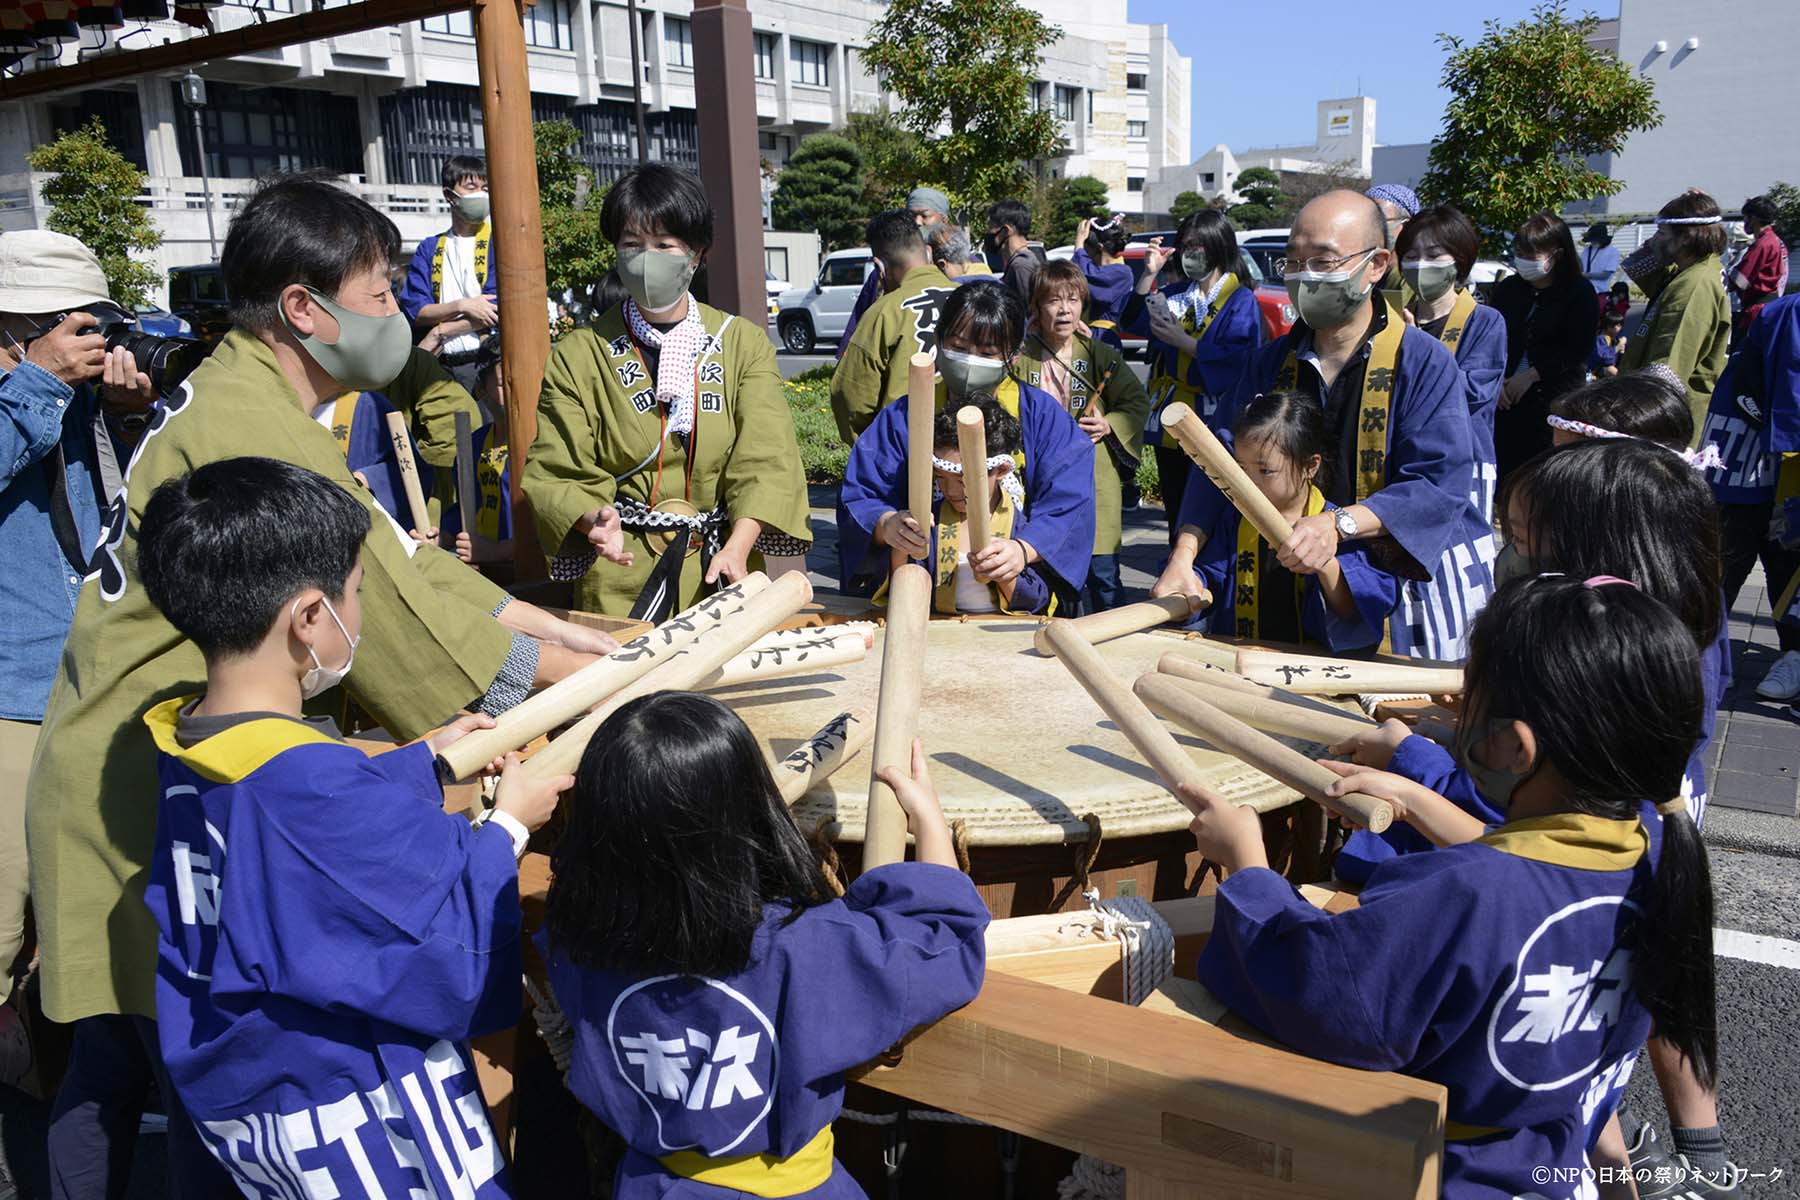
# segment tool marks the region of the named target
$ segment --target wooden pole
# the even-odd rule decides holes
[[[397,411],[386,413],[387,427],[412,518],[414,532],[427,535],[431,529],[430,517],[421,486],[419,473],[413,454],[404,414]]]
[[[862,750],[873,737],[875,725],[873,716],[865,709],[857,708],[840,713],[808,740],[771,768],[784,802],[792,806],[815,785],[823,781]]]
[[[1258,683],[1281,687],[1298,694],[1333,695],[1356,693],[1393,694],[1460,695],[1463,689],[1463,669],[1456,667],[1417,666],[1381,661],[1336,659],[1272,651],[1240,650],[1237,657],[1238,674]]]
[[[1270,546],[1279,547],[1292,538],[1292,527],[1242,469],[1234,457],[1188,405],[1177,401],[1164,410],[1163,425],[1194,462],[1251,523]]]
[[[1201,596],[1171,595],[1086,615],[1069,621],[1074,631],[1090,643],[1095,645],[1171,622],[1186,621],[1211,603],[1211,594],[1203,589]],[[1053,653],[1045,636],[1047,626],[1034,637],[1034,646],[1041,654]]]
[[[707,257],[707,294],[710,305],[752,320],[759,329],[765,323],[768,306],[762,225],[762,174],[757,129],[754,46],[751,17],[745,0],[695,0],[691,16],[701,175],[715,212],[715,241]]]
[[[958,439],[964,471],[966,551],[970,559],[991,541],[991,530],[986,463],[987,457],[984,419],[980,410],[973,406],[965,406],[957,412]]]
[[[467,411],[459,409],[454,413],[456,446],[456,477],[458,509],[462,527],[473,543],[480,504],[476,474],[471,416]]]
[[[498,289],[502,358],[500,368],[505,389],[516,580],[542,579],[546,568],[531,512],[522,490],[525,461],[535,439],[539,396],[550,347],[544,253],[526,48],[519,10],[513,0],[479,0],[474,4],[476,53],[480,78]]]
[[[909,772],[911,744],[918,732],[924,661],[926,656],[932,577],[923,567],[909,563],[895,571],[890,581],[887,628],[885,637],[863,847],[862,871],[905,859],[906,817],[891,789],[879,779],[878,773],[889,765]]]
[[[918,525],[929,547],[936,514],[932,510],[932,426],[935,415],[935,358],[928,353],[916,353],[910,358],[907,424],[907,490],[908,510]],[[891,572],[908,560],[898,550],[891,557]],[[923,404],[913,398],[923,396]]]
[[[1222,711],[1184,683],[1167,675],[1150,674],[1139,677],[1132,691],[1153,711],[1169,718],[1211,743],[1215,748],[1227,752],[1336,813],[1347,815],[1377,834],[1389,827],[1394,816],[1389,802],[1359,792],[1337,797],[1327,797],[1325,789],[1338,778],[1333,772],[1273,738]]]
[[[1228,715],[1266,733],[1300,738],[1327,746],[1371,732],[1378,727],[1375,722],[1346,713],[1331,713],[1309,706],[1251,694],[1229,687],[1213,686],[1210,680],[1196,680],[1166,675],[1174,685],[1187,689]]]

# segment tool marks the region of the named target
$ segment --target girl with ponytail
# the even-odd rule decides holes
[[[1706,856],[1681,790],[1689,749],[1698,738],[1704,701],[1697,646],[1682,617],[1635,585],[1617,577],[1539,576],[1503,588],[1474,624],[1455,760],[1502,821],[1491,828],[1460,804],[1404,776],[1338,762],[1336,790],[1377,794],[1439,850],[1392,859],[1377,867],[1354,910],[1327,915],[1267,867],[1256,815],[1207,792],[1187,793],[1200,851],[1230,872],[1219,889],[1216,924],[1199,962],[1199,980],[1252,1024],[1301,1052],[1365,1069],[1398,1070],[1443,1083],[1450,1091],[1442,1194],[1449,1198],[1498,1195],[1575,1196],[1598,1128],[1607,1122],[1652,1028],[1697,1080],[1710,1087],[1717,1075],[1710,881]],[[1451,765],[1452,754],[1415,736],[1406,747]]]

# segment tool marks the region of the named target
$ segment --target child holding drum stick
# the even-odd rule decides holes
[[[573,1032],[570,1090],[630,1145],[614,1183],[617,1200],[745,1194],[851,1200],[864,1193],[834,1161],[831,1124],[842,1108],[844,1072],[878,1055],[916,1026],[942,1017],[972,999],[983,980],[988,913],[972,882],[956,868],[952,844],[916,740],[910,778],[893,767],[882,773],[908,815],[917,862],[885,864],[863,873],[836,900],[773,782],[760,747],[740,718],[714,699],[689,693],[659,692],[625,704],[594,735],[577,772],[540,939],[557,999]]]
[[[1681,617],[1646,592],[1620,579],[1565,576],[1526,579],[1501,590],[1473,626],[1458,758],[1504,821],[1491,831],[1446,797],[1399,776],[1341,764],[1339,788],[1379,795],[1442,849],[1396,859],[1378,868],[1354,910],[1327,915],[1267,868],[1255,813],[1194,794],[1198,848],[1231,872],[1219,889],[1215,928],[1199,960],[1199,979],[1236,1013],[1301,1052],[1355,1067],[1398,1071],[1442,1082],[1449,1090],[1443,1195],[1578,1195],[1596,1121],[1605,1121],[1651,1028],[1709,1085],[1717,1073],[1711,892],[1705,852],[1680,793],[1688,748],[1698,737],[1703,696],[1697,647]]]
[[[1284,559],[1233,506],[1226,505],[1209,531],[1183,525],[1162,575],[1152,588],[1151,597],[1198,593],[1203,586],[1214,596],[1211,608],[1195,620],[1209,632],[1270,641],[1319,644],[1335,651],[1372,647],[1379,642],[1386,619],[1398,601],[1398,580],[1371,562],[1367,546],[1347,542],[1321,572],[1312,572],[1291,557]],[[1272,392],[1257,396],[1244,409],[1233,428],[1233,455],[1248,477],[1289,522],[1330,509],[1318,485],[1328,468],[1329,433],[1321,406],[1296,392]]]

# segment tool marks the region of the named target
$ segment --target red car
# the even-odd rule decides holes
[[[1267,280],[1255,256],[1246,254],[1242,256],[1254,280],[1256,300],[1264,318],[1266,340],[1271,340],[1286,333],[1294,323],[1297,315],[1285,285]],[[1132,266],[1135,276],[1141,277],[1145,256],[1151,239],[1162,238],[1165,244],[1173,244],[1177,232],[1173,230],[1147,232],[1133,235],[1123,252],[1123,260]],[[1158,286],[1175,280],[1176,261],[1172,258],[1164,267]],[[1143,340],[1124,335],[1127,343]]]

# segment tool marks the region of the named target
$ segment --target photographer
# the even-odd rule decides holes
[[[101,531],[103,507],[155,398],[149,377],[139,372],[126,348],[107,349],[95,315],[78,309],[110,302],[106,278],[94,254],[72,237],[52,232],[24,231],[0,234],[0,467],[5,497],[0,503],[0,610],[8,614],[8,632],[0,641],[0,1002],[7,999],[13,983],[11,968],[21,948],[27,889],[24,801],[28,768],[64,640]],[[0,1008],[0,1029],[17,1020],[10,1008]]]

